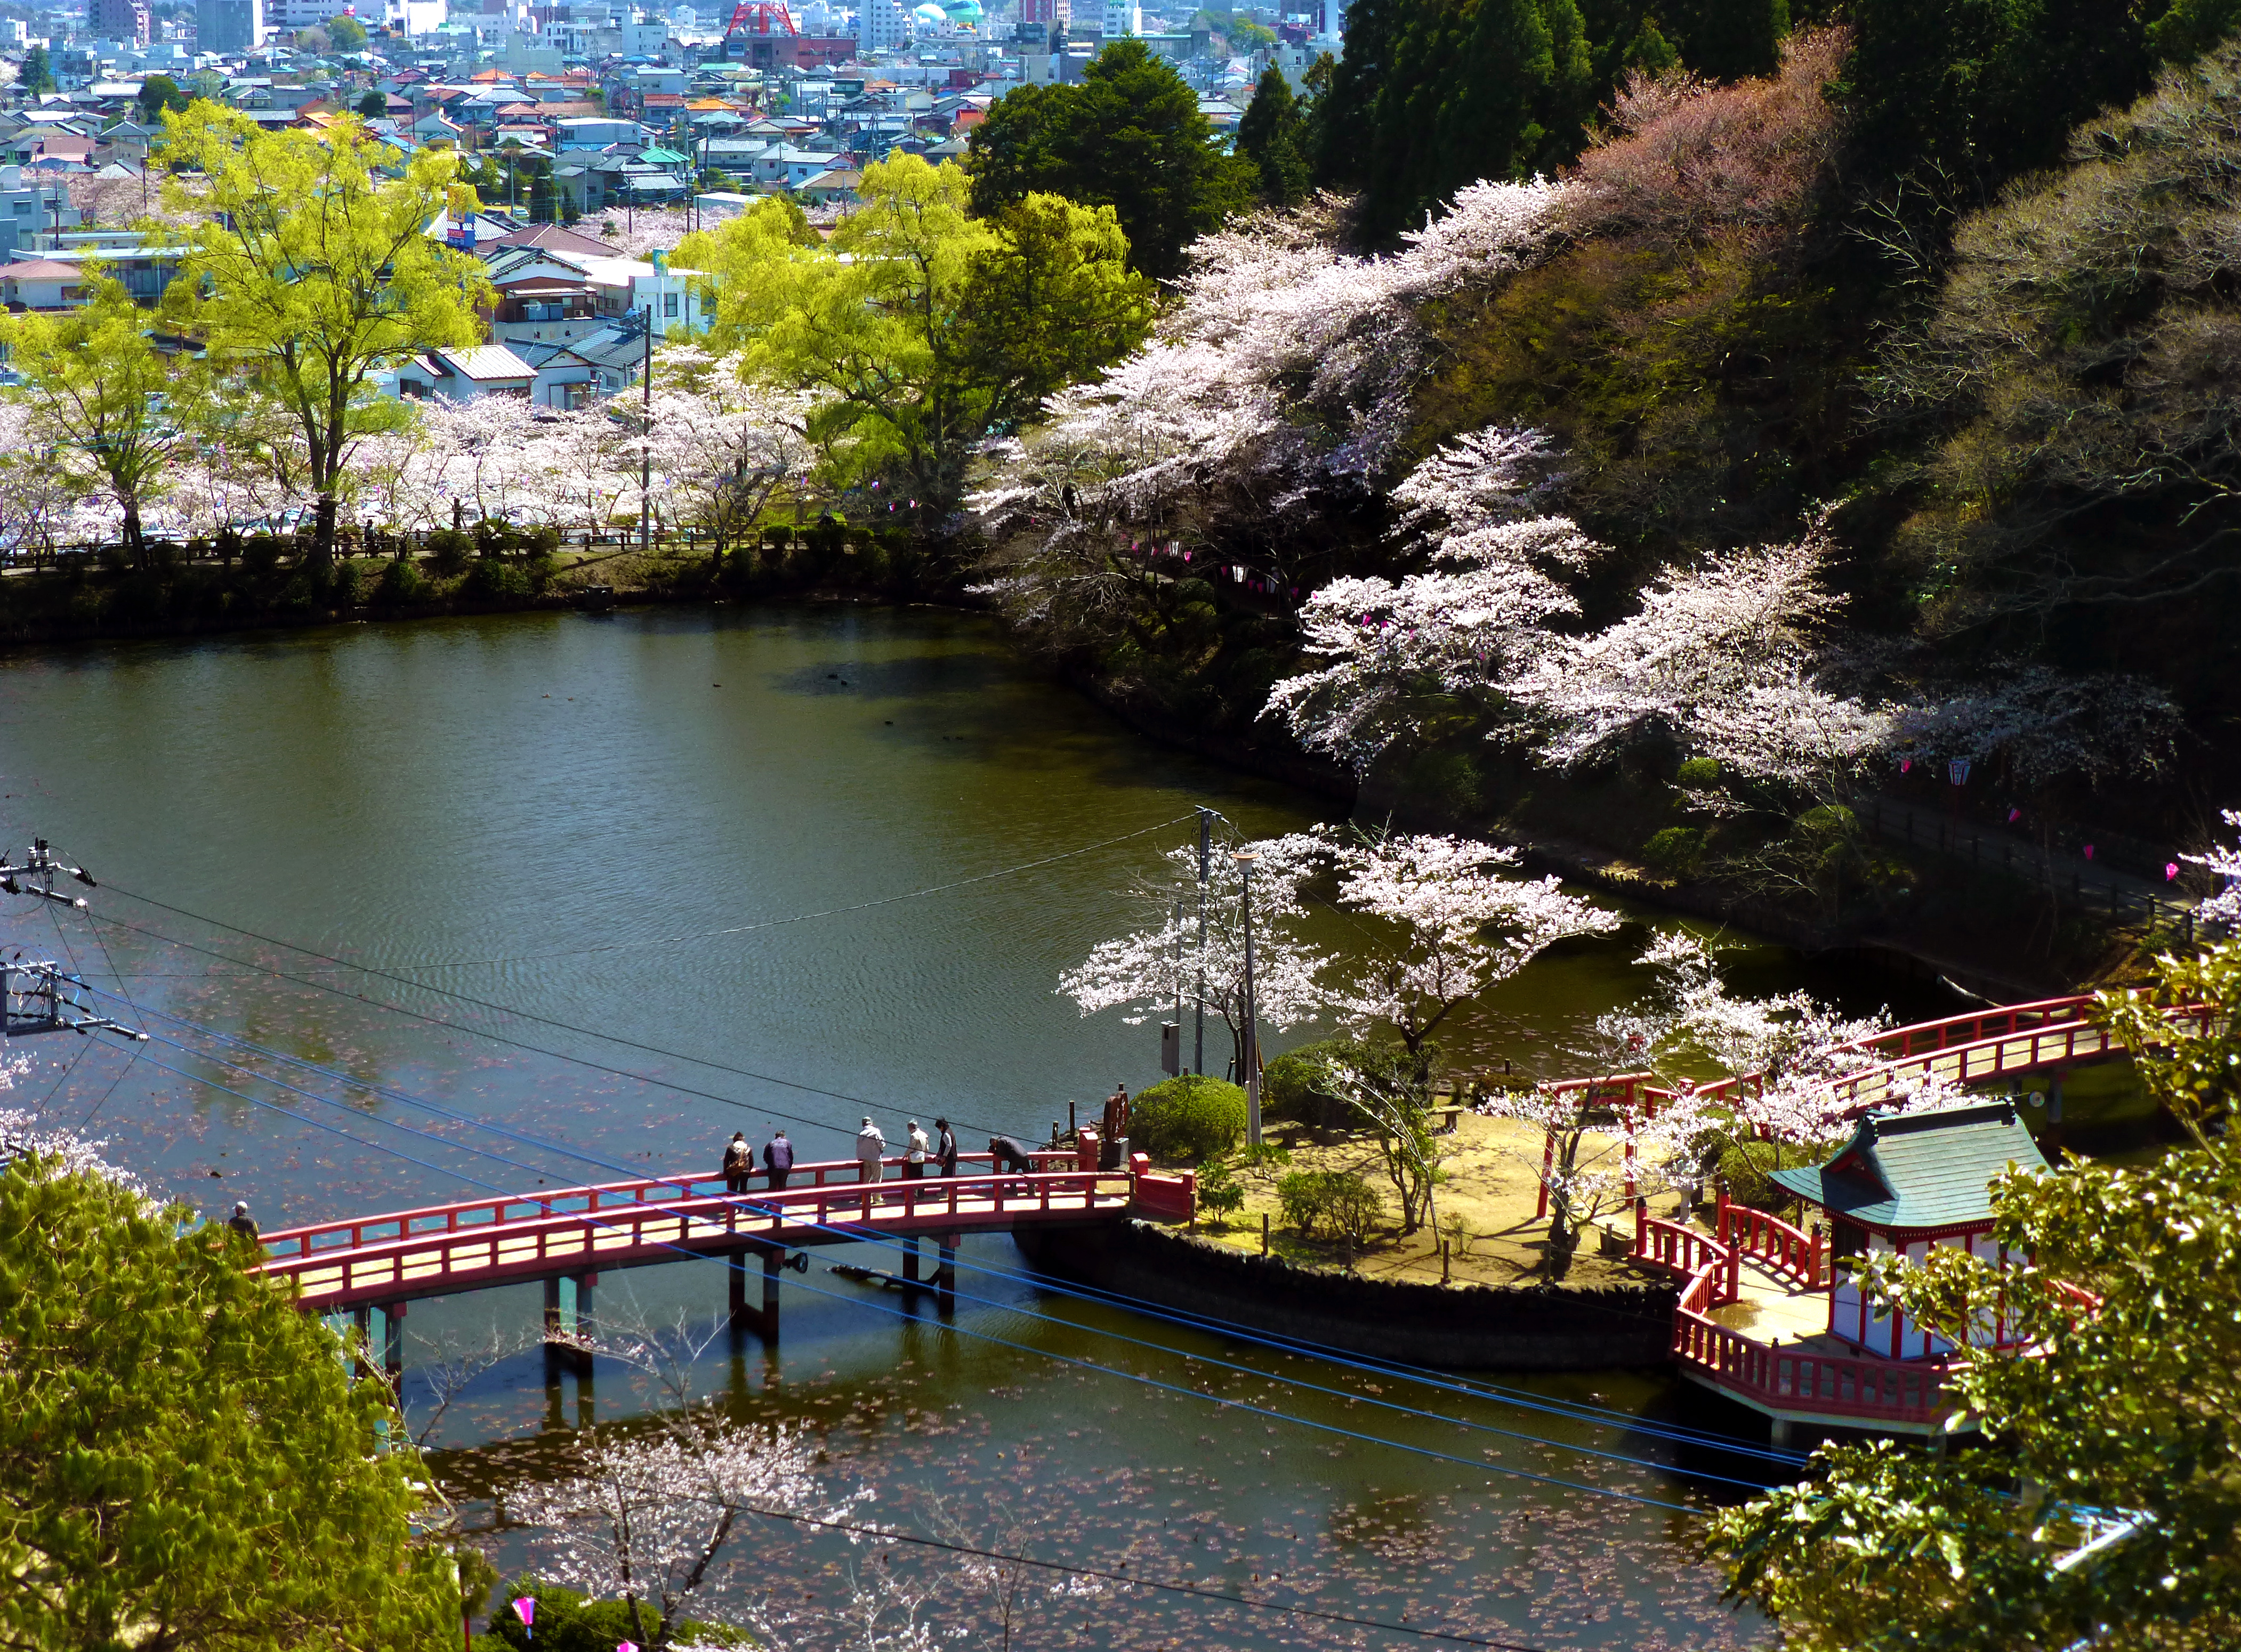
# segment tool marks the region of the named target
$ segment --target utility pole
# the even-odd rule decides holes
[[[650,553],[651,387],[654,310],[651,297],[644,313],[645,339],[642,377],[641,484],[641,556]]]
[[[1254,994],[1254,959],[1250,905],[1250,873],[1256,856],[1250,851],[1239,851],[1234,857],[1240,869],[1244,935],[1244,1032],[1243,1052],[1248,1110],[1247,1130],[1248,1146],[1261,1146],[1260,1080],[1257,1058],[1257,1009]]]
[[[81,978],[50,961],[24,963],[18,960],[0,961],[0,1039],[64,1030],[88,1036],[97,1031],[113,1031],[137,1042],[149,1035],[92,1012],[70,989],[84,986]],[[97,886],[83,867],[70,864],[54,853],[46,839],[36,839],[22,865],[11,864],[7,855],[0,852],[0,890],[10,895],[30,896],[76,910],[86,909],[86,900],[55,889],[57,873],[66,875],[90,888]]]
[[[1209,871],[1210,835],[1213,810],[1202,806],[1199,808],[1198,910],[1197,983],[1194,1056],[1194,1070],[1200,1076],[1204,1076],[1205,1002],[1206,993],[1207,896]]]

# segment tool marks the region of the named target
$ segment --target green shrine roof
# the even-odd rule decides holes
[[[1853,1139],[1825,1165],[1772,1172],[1772,1180],[1803,1200],[1861,1225],[1888,1233],[1984,1227],[1990,1222],[1989,1184],[2010,1162],[2027,1170],[2049,1168],[2011,1102],[2004,1100],[1899,1116],[1870,1115],[1860,1121]]]

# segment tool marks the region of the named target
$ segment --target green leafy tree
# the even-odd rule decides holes
[[[139,123],[151,127],[157,123],[165,111],[184,111],[192,101],[190,94],[170,76],[160,72],[148,76],[142,84],[137,98],[137,112]]]
[[[1090,64],[1080,84],[1020,88],[1000,98],[969,137],[973,210],[987,217],[1037,191],[1058,195],[1085,205],[1111,207],[1129,245],[1132,267],[1158,280],[1174,280],[1184,271],[1187,245],[1247,202],[1256,183],[1251,164],[1220,150],[1194,92],[1167,62],[1135,39],[1108,44]]]
[[[448,1555],[415,1542],[408,1524],[421,1509],[416,1458],[383,1449],[402,1429],[381,1382],[350,1381],[332,1333],[244,1267],[251,1249],[178,1206],[161,1209],[89,1170],[65,1174],[51,1161],[21,1159],[0,1170],[0,1644],[17,1652],[62,1647],[175,1652],[203,1648],[430,1648],[458,1644],[460,1596]]]
[[[1876,1289],[1962,1345],[1954,1395],[1983,1434],[1983,1449],[1933,1455],[1881,1444],[1823,1449],[1813,1460],[1816,1477],[1714,1518],[1709,1542],[1729,1569],[1730,1593],[1774,1615],[1792,1646],[1811,1652],[1995,1652],[2093,1645],[2192,1649],[2241,1645],[2241,1394],[2231,1375],[2241,1362],[2241,1149],[2224,1132],[2241,1066],[2241,957],[2231,943],[2198,963],[2167,963],[2148,1003],[2105,1004],[2103,1016],[2141,1058],[2140,1074],[2197,1143],[2143,1170],[2070,1160],[2048,1175],[2006,1175],[1993,1184],[1998,1266],[1937,1247],[1926,1265],[1878,1267]],[[2154,1005],[2206,992],[2224,1015],[2207,1033],[2173,1038]],[[2034,1352],[2027,1358],[1968,1347],[1967,1327],[1997,1309]],[[2083,1563],[2067,1563],[2091,1535],[2080,1513],[2109,1510],[2132,1522],[2125,1535]]]
[[[324,27],[333,49],[342,53],[353,53],[362,50],[368,43],[369,34],[364,23],[353,16],[338,15],[328,21]]]
[[[717,298],[713,343],[734,350],[744,377],[811,391],[819,398],[805,432],[822,453],[827,478],[843,488],[884,480],[902,496],[880,501],[915,524],[938,522],[956,507],[972,456],[992,432],[1027,417],[1045,394],[1133,349],[1149,324],[1150,284],[1127,270],[1127,245],[1112,213],[1036,194],[987,219],[968,216],[967,178],[960,170],[905,155],[866,169],[861,208],[842,222],[828,246],[801,247],[797,213],[771,203],[679,247],[679,263],[712,271]]]
[[[1287,79],[1273,64],[1261,75],[1252,99],[1238,125],[1234,141],[1237,152],[1254,164],[1259,174],[1259,194],[1262,201],[1274,207],[1289,207],[1305,197],[1309,187],[1306,123]]]
[[[184,384],[179,363],[157,351],[144,331],[148,319],[118,282],[107,276],[97,263],[87,270],[88,302],[81,308],[54,314],[25,313],[0,321],[0,336],[23,383],[15,394],[35,411],[39,433],[54,444],[67,485],[81,494],[106,493],[121,512],[123,544],[137,567],[147,563],[141,520],[144,507],[161,496],[178,454],[194,440],[191,390]]]
[[[19,73],[18,83],[24,91],[33,94],[55,91],[57,88],[46,45],[40,43],[32,45],[27,51]]]
[[[200,103],[186,114],[165,117],[167,153],[175,163],[200,170],[204,193],[166,181],[165,205],[191,223],[179,276],[166,291],[164,309],[175,323],[204,341],[216,363],[247,374],[267,396],[285,408],[303,445],[304,471],[317,503],[313,567],[331,567],[350,456],[363,436],[398,426],[406,410],[376,393],[375,373],[427,347],[473,344],[484,336],[478,308],[491,293],[479,263],[431,240],[423,230],[445,205],[458,162],[451,154],[425,150],[409,157],[371,138],[354,122],[327,132],[263,131],[240,113]]]

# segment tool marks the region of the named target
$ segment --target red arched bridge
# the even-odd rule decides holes
[[[365,1326],[373,1308],[385,1310],[385,1362],[394,1370],[402,1362],[398,1326],[408,1302],[535,1281],[545,1283],[547,1338],[561,1343],[579,1340],[599,1273],[704,1256],[726,1257],[733,1320],[774,1336],[778,1323],[778,1276],[789,1249],[867,1241],[905,1241],[904,1280],[920,1282],[923,1242],[934,1240],[940,1258],[929,1287],[946,1296],[953,1290],[955,1242],[960,1235],[1121,1220],[1134,1215],[1183,1219],[1192,1214],[1194,1177],[1154,1176],[1143,1155],[1112,1172],[1081,1164],[1092,1149],[1030,1153],[1028,1171],[995,1169],[990,1154],[960,1155],[958,1176],[900,1179],[903,1160],[885,1161],[885,1181],[864,1182],[856,1160],[797,1164],[784,1188],[733,1191],[722,1177],[662,1179],[554,1189],[313,1224],[265,1235],[264,1275],[294,1283],[298,1306],[308,1311],[354,1314]],[[759,1257],[764,1281],[759,1310],[747,1303],[748,1258]]]

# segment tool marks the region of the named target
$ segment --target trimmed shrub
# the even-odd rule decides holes
[[[1309,1237],[1330,1237],[1361,1245],[1384,1215],[1383,1196],[1361,1173],[1349,1171],[1295,1171],[1284,1176],[1276,1186],[1280,1211],[1283,1222]]]
[[[530,573],[522,567],[485,558],[477,560],[469,570],[463,589],[467,596],[482,600],[521,600],[532,595],[532,583]]]
[[[462,530],[442,528],[427,535],[426,545],[431,567],[439,576],[453,577],[465,570],[474,545],[472,536]]]
[[[1211,1214],[1216,1225],[1226,1225],[1227,1218],[1242,1208],[1247,1195],[1244,1187],[1236,1178],[1231,1161],[1225,1157],[1214,1157],[1204,1162],[1197,1168],[1196,1203],[1199,1209]]]
[[[1321,1069],[1327,1059],[1356,1060],[1360,1048],[1358,1041],[1343,1036],[1314,1042],[1268,1062],[1262,1073],[1262,1109],[1264,1120],[1290,1121],[1326,1129],[1340,1127],[1346,1122],[1349,1103],[1321,1085]]]
[[[1165,1162],[1196,1163],[1231,1151],[1245,1134],[1248,1102],[1243,1089],[1225,1081],[1187,1074],[1143,1090],[1131,1106],[1129,1136],[1132,1148]]]
[[[395,607],[415,605],[426,601],[430,594],[429,582],[412,561],[400,559],[386,564],[372,598],[378,605]]]
[[[1640,853],[1646,865],[1676,877],[1688,877],[1695,873],[1705,847],[1706,835],[1700,828],[1670,827],[1656,832],[1643,845]]]
[[[356,563],[345,561],[338,564],[330,590],[330,601],[338,607],[352,607],[358,605],[364,600],[362,588],[363,571]]]

